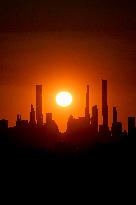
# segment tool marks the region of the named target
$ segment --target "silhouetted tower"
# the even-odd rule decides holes
[[[107,97],[107,80],[102,80],[102,111],[103,121],[103,125],[106,127],[108,127],[108,112]]]
[[[120,122],[118,122],[117,117],[117,111],[116,107],[113,107],[113,121],[111,129],[112,136],[117,137],[122,135],[122,123]]]
[[[33,105],[31,105],[30,119],[30,123],[31,125],[35,125],[36,124],[35,117],[35,111]]]
[[[117,122],[117,111],[116,107],[113,107],[113,124],[116,124]]]
[[[29,126],[28,121],[29,120],[23,120],[21,119],[21,115],[19,113],[17,116],[16,127],[19,128],[28,128],[28,124]]]
[[[0,130],[3,130],[8,129],[8,120],[3,119],[1,120],[0,121]]]
[[[17,121],[21,121],[21,115],[19,113],[17,116]]]
[[[52,113],[46,113],[46,123],[48,124],[52,122]]]
[[[49,138],[50,136],[50,140],[52,137],[55,137],[55,141],[57,139],[56,136],[58,135],[59,131],[58,127],[56,123],[52,118],[52,113],[46,113],[46,125],[45,123],[46,129],[46,133],[47,131]]]
[[[86,99],[86,103],[85,112],[85,117],[88,121],[90,124],[90,120],[89,107],[89,85],[87,85]]]
[[[98,131],[98,110],[97,105],[96,105],[92,107],[92,112],[91,125],[92,128],[97,135]]]
[[[42,126],[43,125],[43,121],[42,108],[42,85],[36,85],[36,116],[37,124],[38,126]]]
[[[135,127],[135,117],[128,117],[128,134],[130,135],[134,135]]]

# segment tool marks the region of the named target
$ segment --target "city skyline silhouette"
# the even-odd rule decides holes
[[[28,120],[29,123],[36,125],[42,126],[44,125],[43,118],[43,111],[42,113],[43,107],[43,102],[42,85],[36,85],[36,89],[35,100],[36,107],[34,108],[35,107],[31,104],[30,118]],[[102,124],[108,127],[109,126],[109,122],[108,117],[109,119],[108,102],[108,94],[107,89],[108,91],[107,84],[107,80],[102,80],[102,95],[101,93],[102,99],[102,103],[101,107],[102,107],[101,111],[102,115]],[[90,99],[90,85],[87,85],[86,91],[85,104],[86,104],[84,113],[86,114],[84,116],[87,120],[88,118],[89,123],[91,123],[91,119],[93,115],[93,112],[96,112],[98,116],[97,119],[98,123],[97,121],[98,125],[99,123],[98,119],[99,118],[98,111],[98,105],[93,105],[91,108],[90,104],[90,100],[92,97],[92,95]],[[112,119],[113,119],[112,123],[118,122],[117,121],[117,115],[118,117],[117,111],[117,107],[113,106],[113,110],[112,115],[113,115]],[[21,116],[19,113],[17,116],[18,119],[18,115],[21,121]],[[92,114],[91,116],[90,111],[92,108]],[[69,115],[73,115],[71,112]],[[45,117],[47,113],[48,114],[47,112],[45,115]],[[94,107],[94,111],[93,110]],[[79,115],[78,117],[80,117]],[[96,111],[95,110],[96,108]]]
[[[136,85],[135,77],[136,73],[135,50],[136,46],[136,42],[135,38],[136,34],[135,23],[136,18],[135,13],[136,7],[135,3],[131,3],[120,0],[118,2],[105,0],[104,2],[99,0],[95,1],[59,1],[52,0],[52,2],[40,0],[40,2],[29,0],[29,2],[12,0],[1,1],[0,8],[1,13],[0,20],[1,24],[0,31],[0,43],[1,47],[0,58],[0,100],[0,106],[1,110],[0,114],[0,118],[8,118],[10,126],[14,126],[17,111],[22,113],[24,119],[29,119],[30,101],[35,107],[35,84],[43,84],[43,113],[50,112],[54,112],[54,118],[62,131],[66,130],[66,120],[71,112],[76,117],[84,115],[84,106],[85,100],[83,96],[86,88],[86,84],[89,84],[92,98],[90,102],[93,107],[96,103],[101,109],[101,78],[107,79],[109,83],[108,85],[109,93],[109,112],[111,117],[112,115],[112,105],[119,107],[119,119],[122,121],[124,129],[127,129],[127,116],[136,115],[136,111],[135,107],[136,97],[135,93]],[[75,102],[69,111],[61,112],[61,110],[57,109],[53,99],[56,93],[61,89],[66,89],[70,91],[75,98]],[[110,125],[112,124],[112,116],[109,120]],[[7,102],[10,97],[10,106]],[[65,125],[60,125],[63,120]],[[100,118],[100,124],[103,118]]]
[[[119,166],[123,168],[127,166],[131,171],[135,161],[136,125],[136,55],[136,3],[131,1],[117,0],[92,1],[86,0],[74,1],[50,0],[29,1],[17,0],[0,0],[0,43],[0,159],[3,163],[19,165],[17,164],[25,165],[37,162],[47,168],[50,164],[54,166],[53,171],[60,165],[69,164],[73,171],[73,165],[85,168],[89,166],[93,168],[99,167],[99,173],[104,168],[112,165],[117,171]],[[68,91],[74,101],[69,101],[70,106],[64,107],[59,106],[54,99],[63,91]]]
[[[67,122],[67,127],[65,131],[68,135],[72,135],[70,134],[76,135],[76,132],[80,134],[80,128],[82,132],[89,132],[90,134],[90,138],[93,137],[97,136],[99,134],[103,136],[118,136],[127,135],[127,131],[122,129],[122,123],[118,121],[118,112],[117,107],[113,106],[112,120],[112,125],[110,128],[108,117],[109,119],[108,104],[107,80],[102,80],[102,99],[101,103],[102,115],[102,124],[99,124],[98,118],[99,118],[98,110],[98,106],[96,105],[90,107],[90,87],[91,86],[87,85],[85,99],[86,97],[86,100],[84,112],[84,116],[79,116],[77,119],[71,114]],[[22,118],[20,114],[17,114],[17,117],[16,124],[15,128],[46,128],[47,125],[49,125],[50,129],[54,122],[55,129],[60,133],[59,129],[57,125],[53,119],[53,113],[46,113],[46,122],[43,121],[43,111],[42,113],[43,107],[42,100],[43,96],[42,91],[42,85],[36,85],[36,92],[35,96],[36,104],[36,109],[31,103],[30,118],[25,120],[23,119]],[[135,117],[128,116],[128,133],[130,132],[131,128],[135,129]],[[7,119],[1,119],[0,122],[0,126],[1,130],[9,128]],[[91,109],[91,114],[90,112]]]
[[[90,110],[90,103],[89,99],[90,91],[88,84],[86,88],[86,93],[85,97],[86,101],[84,109],[84,116],[79,116],[78,118],[74,118],[74,116],[70,115],[67,122],[67,128],[65,132],[60,132],[57,124],[53,119],[53,113],[46,113],[46,122],[43,121],[42,104],[42,85],[35,85],[35,91],[36,109],[31,103],[30,110],[30,119],[22,119],[21,115],[17,113],[16,125],[13,127],[8,127],[8,120],[4,119],[0,120],[0,151],[2,159],[11,160],[28,160],[37,159],[42,160],[51,159],[55,160],[62,159],[66,157],[72,160],[76,158],[80,160],[83,156],[88,158],[96,162],[100,160],[104,161],[109,159],[109,156],[113,160],[119,160],[123,153],[124,157],[125,157],[129,150],[134,144],[136,140],[135,136],[136,134],[136,117],[130,116],[128,118],[128,132],[122,129],[122,123],[118,119],[118,111],[117,107],[113,106],[113,117],[112,125],[110,128],[108,121],[109,114],[108,113],[108,87],[107,80],[102,80],[102,85],[101,89],[102,93],[101,106],[103,119],[102,124],[99,124],[98,119],[98,106],[94,105]]]

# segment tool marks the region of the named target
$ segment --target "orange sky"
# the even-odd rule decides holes
[[[128,115],[136,115],[136,98],[135,91],[136,87],[135,76],[136,73],[135,68],[135,49],[136,43],[133,38],[130,39],[122,33],[114,34],[106,34],[98,32],[91,33],[75,32],[47,32],[43,33],[14,33],[0,34],[0,109],[0,118],[8,118],[10,126],[15,125],[16,115],[21,112],[23,119],[29,119],[30,107],[31,103],[35,105],[35,84],[43,84],[43,107],[44,121],[46,112],[52,112],[54,120],[57,122],[61,131],[65,131],[68,116],[72,114],[76,117],[84,115],[86,85],[90,83],[90,112],[92,105],[97,104],[99,109],[99,120],[101,123],[101,79],[108,79],[108,85],[109,122],[111,123],[112,117],[112,107],[116,105],[119,112],[119,120],[123,121],[123,126],[127,129],[127,119]],[[62,108],[56,105],[55,100],[56,93],[62,90],[67,90],[71,92],[73,96],[73,104],[67,108]]]

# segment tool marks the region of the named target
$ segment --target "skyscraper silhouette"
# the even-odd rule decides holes
[[[35,117],[35,111],[33,105],[31,105],[30,119],[30,125],[34,125],[33,126],[36,124]]]
[[[113,107],[113,124],[116,124],[117,122],[117,111],[116,107]]]
[[[110,133],[108,125],[108,112],[107,97],[107,80],[102,80],[102,112],[103,120],[103,124],[99,126],[99,134],[102,136],[110,136]]]
[[[48,124],[52,122],[52,113],[46,113],[46,123]]]
[[[42,85],[36,85],[36,116],[37,124],[38,126],[42,126],[43,125],[43,121],[42,108]]]
[[[107,80],[102,80],[102,111],[103,121],[103,125],[106,127],[108,127],[108,112],[107,97]]]
[[[86,103],[85,112],[85,116],[86,120],[90,123],[90,119],[89,106],[89,85],[87,85],[86,99]]]
[[[112,136],[116,136],[115,137],[123,135],[122,134],[122,123],[120,122],[118,122],[117,115],[117,111],[116,107],[113,107],[113,121],[111,129]]]
[[[98,132],[98,110],[97,105],[96,105],[92,107],[92,113],[91,122],[91,126],[95,134],[99,133]]]

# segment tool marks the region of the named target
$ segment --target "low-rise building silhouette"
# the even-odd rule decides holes
[[[19,113],[17,116],[16,127],[19,128],[28,128],[29,126],[28,120],[23,120],[21,119],[21,115]]]
[[[128,117],[128,135],[130,136],[134,136],[135,132],[136,132],[135,121],[135,117]]]
[[[8,129],[8,120],[3,119],[1,120],[0,121],[0,130],[7,129]]]
[[[56,136],[58,136],[59,131],[58,127],[56,123],[52,118],[52,113],[46,113],[46,121],[45,126],[47,134],[48,135],[51,137]]]

